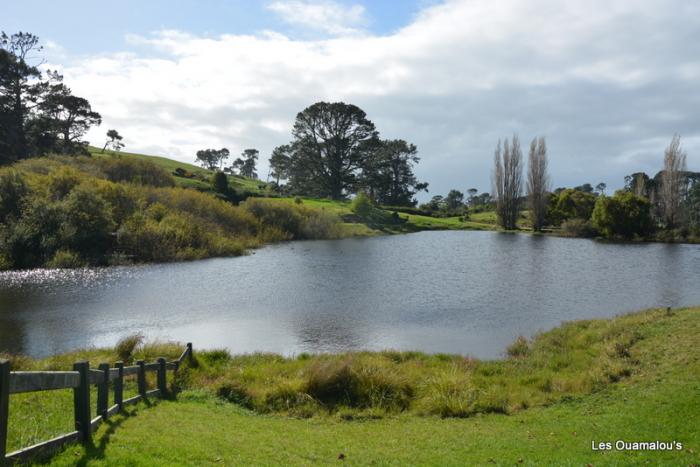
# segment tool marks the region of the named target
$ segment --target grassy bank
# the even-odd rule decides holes
[[[211,194],[177,186],[173,176],[160,167],[137,158],[123,157],[64,157],[31,158],[0,170],[0,269],[23,269],[41,267],[73,267],[122,264],[133,262],[159,262],[198,259],[206,257],[240,255],[248,249],[272,242],[295,239],[337,238],[343,234],[338,218],[322,210],[295,204],[264,204],[253,198],[236,206]]]
[[[541,335],[529,342],[519,339],[508,350],[509,357],[499,361],[479,361],[459,356],[390,352],[331,355],[301,355],[293,359],[270,355],[231,356],[222,351],[197,352],[197,366],[184,372],[179,384],[186,388],[177,401],[162,402],[151,408],[139,405],[127,415],[115,418],[99,429],[93,447],[71,447],[51,461],[60,466],[82,461],[99,465],[147,465],[273,463],[309,464],[337,462],[339,454],[355,464],[586,465],[626,465],[650,463],[654,465],[693,465],[700,462],[700,350],[696,344],[700,329],[700,308],[685,308],[667,314],[665,310],[650,310],[608,320],[589,320],[569,323]],[[71,393],[12,396],[10,442],[15,448],[69,429],[71,414]],[[16,365],[27,369],[66,368],[77,358],[88,358],[95,364],[105,360],[176,355],[179,346],[147,345],[134,348],[122,345],[121,356],[114,349],[90,350],[40,361],[16,358]],[[591,441],[679,441],[685,446],[681,452],[592,452]]]
[[[271,242],[295,239],[321,239],[409,232],[433,229],[487,229],[496,227],[488,212],[481,219],[439,218],[408,214],[392,215],[392,211],[374,208],[372,218],[360,218],[353,213],[349,202],[311,199],[269,198],[268,186],[261,181],[228,175],[229,190],[239,198],[252,195],[237,207],[212,190],[210,171],[166,158],[127,153],[108,154],[92,148],[92,156],[65,157],[59,156],[28,159],[0,169],[0,270],[44,267],[57,268],[189,260],[215,256],[232,256]]]
[[[301,198],[303,204],[310,207],[321,209],[348,221],[342,222],[342,236],[365,236],[378,235],[384,233],[401,233],[425,230],[498,230],[495,212],[489,211],[473,214],[467,219],[463,219],[459,216],[445,217],[434,217],[421,215],[401,213],[400,217],[406,221],[401,225],[394,225],[388,222],[372,225],[354,218],[349,201],[337,201],[325,199]],[[150,162],[165,170],[169,173],[173,173],[179,168],[192,174],[191,178],[175,176],[174,180],[177,186],[196,189],[205,192],[212,192],[209,180],[214,172],[198,166],[163,157],[121,152],[120,157]],[[246,192],[262,196],[276,196],[263,181],[250,179],[236,175],[228,175],[229,184],[234,190]],[[102,153],[100,148],[90,148],[91,154],[96,157],[110,157],[115,154],[109,151]],[[275,198],[285,203],[294,203],[296,198]],[[391,214],[391,210],[387,208],[386,213]],[[522,223],[527,220],[523,216]]]

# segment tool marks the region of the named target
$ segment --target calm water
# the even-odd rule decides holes
[[[565,239],[484,232],[425,232],[416,234],[364,239],[286,243],[258,250],[251,256],[176,264],[67,271],[45,270],[0,274],[0,349],[40,356],[90,345],[112,345],[123,335],[140,332],[151,338],[192,341],[197,348],[225,347],[234,352],[270,351],[287,354],[365,349],[414,349],[430,352],[463,353],[485,358],[502,356],[505,346],[519,334],[530,335],[568,320],[609,316],[646,307],[700,304],[700,246],[651,244],[629,245],[607,244],[577,239]]]

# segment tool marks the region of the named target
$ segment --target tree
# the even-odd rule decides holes
[[[494,170],[492,176],[492,181],[497,205],[496,210],[500,226],[506,229],[517,229],[517,220],[519,213],[520,198],[522,190],[522,154],[518,137],[514,134],[511,145],[505,138],[502,152],[500,139],[497,145],[494,156]]]
[[[211,180],[212,187],[216,193],[221,193],[219,194],[227,195],[229,191],[228,180],[227,175],[220,171],[214,173]]]
[[[476,188],[471,188],[467,190],[468,198],[468,204],[471,206],[475,205],[477,197],[478,191]]]
[[[270,170],[269,176],[273,176],[278,187],[281,179],[287,179],[289,175],[289,168],[291,161],[291,157],[292,149],[290,145],[282,145],[273,149],[269,162]]]
[[[30,151],[26,129],[30,113],[35,106],[45,84],[40,81],[41,74],[37,67],[26,63],[30,58],[30,53],[42,50],[38,37],[28,33],[20,32],[9,36],[4,32],[0,32],[0,163],[6,163],[27,157]]]
[[[596,201],[592,216],[593,225],[607,237],[620,236],[626,238],[630,238],[636,235],[645,236],[651,231],[652,223],[650,212],[650,202],[645,198],[639,197],[628,191],[620,190],[613,197],[600,196]]]
[[[384,140],[379,143],[376,149],[367,158],[362,167],[361,183],[375,201],[381,204],[396,206],[414,206],[417,202],[413,197],[418,191],[427,190],[428,183],[418,182],[413,172],[413,165],[419,162],[416,146],[403,140]]]
[[[241,155],[242,157],[235,160],[232,167],[238,170],[239,175],[250,178],[257,178],[256,166],[256,162],[259,156],[259,151],[256,149],[245,149]]]
[[[666,148],[664,156],[664,168],[661,179],[661,198],[663,217],[667,228],[674,228],[681,222],[682,216],[682,203],[684,187],[684,173],[686,170],[686,152],[680,147],[680,136],[676,133],[672,139],[670,145]]]
[[[423,206],[430,211],[438,211],[446,209],[446,203],[444,197],[440,195],[436,195],[431,198],[431,200]]]
[[[215,170],[222,165],[224,160],[229,158],[230,153],[227,148],[222,148],[218,150],[214,149],[206,149],[197,151],[196,156],[196,161],[206,168],[210,170]]]
[[[463,206],[464,202],[464,194],[458,190],[452,189],[444,199],[446,207],[449,211],[454,211]]]
[[[695,172],[696,177],[690,185],[686,199],[686,210],[688,217],[688,224],[692,227],[696,229],[700,227],[700,173]]]
[[[52,81],[39,107],[47,124],[45,129],[54,135],[56,151],[66,154],[72,154],[85,151],[86,142],[81,139],[93,125],[101,125],[101,115],[91,109],[91,105],[86,99],[73,95],[70,89],[62,81],[62,77],[57,74],[51,74]]]
[[[596,185],[595,190],[599,195],[605,195],[605,191],[607,187],[606,183],[602,182],[601,182]]]
[[[290,166],[290,182],[297,191],[302,193],[335,199],[341,199],[349,193],[354,193],[358,186],[358,176],[368,157],[378,145],[378,135],[374,125],[366,116],[365,112],[356,106],[339,102],[334,103],[318,102],[305,109],[297,115],[293,129],[293,153]]]
[[[103,154],[108,145],[115,151],[121,150],[125,145],[121,142],[123,138],[116,130],[112,129],[107,131],[107,135],[108,139],[102,149]]]
[[[527,185],[528,200],[533,230],[540,231],[544,225],[546,220],[549,185],[549,178],[547,170],[548,163],[545,139],[541,137],[533,139],[530,146]]]
[[[574,187],[574,190],[580,191],[586,193],[591,193],[595,192],[593,186],[589,183],[585,183],[582,185]]]

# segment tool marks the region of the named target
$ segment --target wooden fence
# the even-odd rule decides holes
[[[135,366],[124,366],[123,362],[117,362],[112,369],[108,363],[100,364],[97,370],[90,369],[88,361],[75,362],[72,371],[39,371],[33,372],[11,371],[10,362],[0,360],[0,465],[10,465],[20,462],[25,462],[38,455],[52,452],[67,444],[76,442],[91,443],[92,434],[102,422],[122,410],[126,406],[151,397],[164,397],[168,395],[167,382],[167,371],[176,372],[184,360],[192,361],[192,344],[188,343],[186,348],[177,360],[168,362],[162,357],[151,363],[137,361]],[[75,430],[52,439],[6,454],[9,417],[9,395],[18,393],[65,389],[73,389]],[[136,375],[137,379],[138,394],[125,400],[123,396],[124,376]],[[97,386],[96,417],[92,419],[90,399],[91,386]],[[147,391],[146,372],[156,372],[157,389]],[[110,382],[113,382],[114,395],[113,406],[108,404]]]

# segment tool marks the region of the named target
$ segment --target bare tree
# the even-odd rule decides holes
[[[492,176],[493,189],[496,200],[496,211],[500,225],[506,229],[517,229],[517,220],[519,213],[519,205],[522,188],[522,153],[518,137],[514,135],[510,144],[505,138],[502,151],[500,139],[497,145],[494,156],[494,170]]]
[[[645,173],[641,172],[636,174],[634,178],[633,187],[633,191],[636,197],[647,197],[647,182],[648,178]]]
[[[664,156],[664,167],[661,179],[661,189],[660,191],[663,215],[667,228],[671,228],[675,227],[680,223],[682,216],[682,202],[684,179],[686,168],[686,152],[680,147],[680,136],[675,133],[670,144],[666,149]]]
[[[550,189],[549,182],[549,177],[547,171],[548,165],[546,143],[543,137],[533,139],[530,145],[527,185],[528,200],[533,230],[540,231],[544,225],[547,209],[547,193]]]

